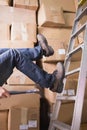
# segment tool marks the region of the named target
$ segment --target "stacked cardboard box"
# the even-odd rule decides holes
[[[38,0],[14,0],[13,3],[14,8],[15,7],[28,9],[35,10],[39,9],[38,8]]]
[[[30,129],[33,130],[39,130],[39,117],[40,101],[40,96],[37,94],[23,94],[21,95],[12,96],[9,98],[1,99],[0,102],[1,106],[0,104],[0,129],[7,130],[25,130],[26,127],[26,130]],[[32,99],[32,103],[31,101]]]
[[[0,40],[0,49],[3,48],[30,48],[34,47],[34,42],[35,44],[37,40],[36,37],[37,28],[36,19],[36,11],[38,7],[38,3],[37,0],[25,0],[27,1],[19,0],[21,1],[14,0],[13,2],[13,6],[15,7],[7,6],[2,6],[5,4],[0,5],[0,33],[1,31]],[[7,130],[39,130],[39,114],[40,102],[40,98],[38,94],[23,94],[19,95],[14,95],[9,98],[5,99],[0,99],[0,129]],[[26,76],[19,71],[15,68],[14,67],[13,73],[9,78],[7,81],[8,85],[4,85],[7,90],[17,91],[28,90],[36,90],[36,88],[35,83]],[[21,5],[23,5],[22,8],[21,7],[20,9]]]
[[[73,23],[73,21],[75,13],[72,12],[75,12],[75,7],[74,0],[71,1],[71,2],[68,0],[63,1],[57,0],[53,1],[51,0],[45,1],[47,0],[40,0],[40,7],[38,13],[38,24],[39,26],[50,27],[72,27]]]
[[[4,40],[2,39],[6,40],[10,40],[10,34],[9,36],[10,32],[10,25],[9,24],[1,23],[0,24],[0,32],[1,36],[0,34],[0,40]],[[4,29],[3,30],[3,28],[4,28]],[[1,43],[0,42],[0,44],[1,44]]]
[[[49,7],[51,6],[53,9],[55,6],[56,10],[58,7],[62,7],[64,11],[75,12],[75,5],[74,0],[68,1],[70,0],[63,0],[65,1],[57,0],[52,1],[54,0],[40,0],[40,5],[43,4],[44,4]]]
[[[35,44],[37,40],[36,37],[36,33],[37,29],[36,22],[36,10],[26,9],[13,7],[7,6],[0,6],[0,13],[1,11],[0,18],[0,31],[2,35],[0,35],[0,48],[30,48],[34,47],[34,42]],[[24,84],[30,85],[28,84],[33,84],[35,83],[31,80],[26,77],[28,76],[26,76],[20,72],[16,70],[15,70],[13,74],[8,81],[8,84],[17,84],[22,85],[20,84],[26,85]],[[20,81],[24,80],[23,81],[23,82]],[[31,6],[32,8],[32,3]],[[22,0],[21,2],[23,2]]]

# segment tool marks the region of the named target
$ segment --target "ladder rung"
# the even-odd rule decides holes
[[[67,76],[71,75],[80,71],[80,67],[78,68],[73,70],[66,73],[65,76]]]
[[[82,32],[85,28],[87,24],[86,23],[82,25],[79,30],[78,30],[73,34],[72,34],[71,38],[74,38],[75,37]]]
[[[70,57],[69,56],[75,53],[81,49],[82,49],[82,48],[84,45],[85,44],[81,44],[81,45],[77,47],[71,51],[66,55],[66,59]]]
[[[70,130],[71,128],[71,126],[59,121],[54,121],[53,124],[54,127],[59,129],[62,130]]]
[[[83,16],[87,14],[87,7],[76,17],[75,21],[76,21],[80,20]]]
[[[57,100],[76,100],[76,96],[57,96]]]

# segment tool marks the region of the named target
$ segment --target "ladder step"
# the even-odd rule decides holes
[[[57,100],[76,100],[76,96],[57,96]]]
[[[75,21],[77,21],[81,19],[84,15],[87,15],[87,7],[76,17]]]
[[[61,130],[70,130],[71,128],[71,126],[66,124],[59,121],[54,121],[53,124],[54,127]]]
[[[72,34],[71,38],[74,38],[75,37],[82,32],[85,28],[87,24],[87,23],[86,23],[82,25],[79,30],[78,30],[74,33]]]
[[[81,44],[81,45],[77,47],[68,53],[67,53],[65,61],[66,60],[70,57],[70,56],[78,51],[83,48],[84,44]]]
[[[80,67],[78,68],[73,70],[66,73],[65,76],[67,76],[71,75],[80,71]]]

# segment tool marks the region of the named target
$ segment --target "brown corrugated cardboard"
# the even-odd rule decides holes
[[[10,40],[10,25],[2,23],[0,23],[0,40]]]
[[[21,107],[17,108],[19,107],[14,107],[9,110],[8,123],[8,130],[16,130],[14,129],[19,130],[23,130],[21,129],[26,130],[22,128],[24,128],[24,126],[27,126],[27,130],[29,129],[30,130],[39,130],[39,124],[40,126],[39,121],[39,107],[38,106],[36,107],[32,107],[34,108],[30,107],[29,108],[25,107],[25,108]]]
[[[71,13],[65,12],[63,13],[65,21],[65,25],[62,26],[65,27],[71,27],[72,28],[74,23],[74,19],[76,14],[75,13]]]
[[[9,5],[10,1],[11,0],[0,0],[0,5]]]
[[[11,91],[20,91],[33,90],[37,90],[38,92],[38,89],[35,84],[31,85],[7,85],[9,84],[5,85],[4,83],[3,87],[8,90]]]
[[[30,108],[28,112],[28,130],[39,130],[40,122],[39,121],[40,115],[39,114],[40,112],[38,108]]]
[[[13,4],[15,8],[16,7],[28,9],[37,10],[38,6],[38,0],[25,0],[27,1],[23,0],[14,0]]]
[[[74,107],[74,103],[72,102],[70,103],[63,103],[61,106],[58,119],[63,122],[70,124],[71,124],[72,120]],[[84,103],[82,114],[81,124],[82,123],[87,123],[87,100],[85,100]],[[79,115],[78,116],[79,118]]]
[[[36,42],[37,41],[36,38],[36,27],[37,29],[36,24],[30,23],[12,23],[11,26],[11,39],[12,41],[19,40],[28,41],[28,40],[32,42]]]
[[[0,22],[5,23],[12,24],[14,22],[18,23],[18,22],[22,23],[20,22],[25,23],[29,23],[36,24],[36,12],[34,10],[24,9],[18,8],[7,6],[0,6]]]
[[[23,96],[22,94],[19,101],[19,97],[20,95],[18,96],[15,96],[15,99],[14,101],[13,98],[11,102],[11,99],[8,103],[8,101],[6,102],[9,107],[8,106],[8,110],[4,105],[3,110],[0,110],[0,130],[23,130],[20,128],[26,128],[27,126],[27,129],[22,129],[24,130],[28,130],[28,126],[29,127],[34,130],[35,128],[35,130],[39,130],[39,126],[40,126],[39,122],[39,118],[40,100],[39,95],[35,94],[31,94],[28,96],[27,94],[27,98],[26,96],[26,94],[24,98],[24,94]],[[4,99],[1,99],[0,98],[0,106],[1,104],[1,100],[2,100],[2,103]],[[7,100],[9,100],[9,98],[4,98]],[[26,100],[24,101],[24,99],[26,97]],[[18,103],[16,102],[18,99]],[[11,104],[13,101],[13,105]],[[23,102],[27,102],[25,103]],[[10,107],[9,105],[10,103]],[[17,100],[16,98],[17,97]]]
[[[30,48],[34,47],[34,43],[28,40],[29,41],[17,40],[13,41],[9,40],[1,40],[0,43],[0,48]]]
[[[35,84],[35,82],[33,81],[21,72],[15,68],[12,75],[11,75],[7,81],[8,84],[13,85],[11,84],[15,85],[17,84],[24,85]]]
[[[60,7],[59,6],[56,10],[53,5],[52,8],[50,5],[49,8],[43,4],[40,6],[40,8],[38,12],[38,24],[39,26],[48,27],[72,27],[73,26],[73,22],[75,17],[75,13],[73,13],[63,12],[62,8]]]
[[[6,98],[0,99],[0,110],[7,109],[11,108],[11,107],[16,106],[29,107],[27,108],[31,107],[35,107],[36,105],[36,107],[40,105],[40,100],[39,102],[40,96],[39,94],[20,94],[18,95],[12,95],[8,98]]]
[[[61,26],[65,24],[65,22],[63,14],[62,8],[58,7],[56,10],[53,6],[53,8],[49,6],[49,8],[43,4],[40,6],[40,8],[38,12],[38,24],[39,26],[50,27],[56,27]]]
[[[39,29],[38,27],[38,32],[42,34],[46,37],[49,44],[50,45],[52,46],[55,51],[54,50],[54,55],[49,57],[45,57],[44,60],[46,62],[51,61],[55,61],[56,60],[57,61],[62,60],[63,61],[64,60],[66,51],[68,46],[69,40],[71,33],[71,29],[59,28],[54,28],[56,29],[52,28],[40,27]]]
[[[20,109],[11,108],[9,111],[8,120],[8,130],[19,130],[19,127],[21,123],[21,113]]]
[[[62,7],[64,11],[76,12],[75,11],[75,5],[74,0],[53,0],[55,1],[51,0],[40,0],[40,4],[43,4],[44,2],[45,6],[50,7],[48,6],[56,7],[54,8]]]
[[[0,109],[0,130],[9,130],[7,129],[8,127],[8,110],[3,110],[1,111]]]

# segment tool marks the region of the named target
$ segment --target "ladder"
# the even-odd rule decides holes
[[[54,104],[54,108],[52,114],[51,121],[50,119],[50,124],[48,130],[80,130],[81,119],[83,106],[85,92],[86,84],[87,68],[87,25],[86,21],[79,29],[78,26],[79,22],[82,17],[83,19],[83,16],[87,15],[87,7],[84,8],[86,9],[82,9],[82,6],[79,6],[77,10],[76,15],[74,22],[73,28],[72,29],[72,33],[70,39],[68,50],[66,55],[64,63],[65,67],[65,71],[64,88],[67,80],[67,77],[76,73],[78,73],[79,74],[78,79],[76,95],[72,96],[64,96],[63,93],[59,95],[59,93],[56,97],[56,103]],[[62,104],[62,101],[74,101],[74,109],[73,114],[72,121],[71,125],[69,125],[63,122],[59,121],[58,120],[59,111]],[[70,71],[69,70],[70,65],[71,61],[71,57],[79,51],[80,50],[82,51],[81,58],[80,67],[74,69]],[[84,34],[83,43],[74,48],[75,40],[75,39],[82,31],[86,32]]]

